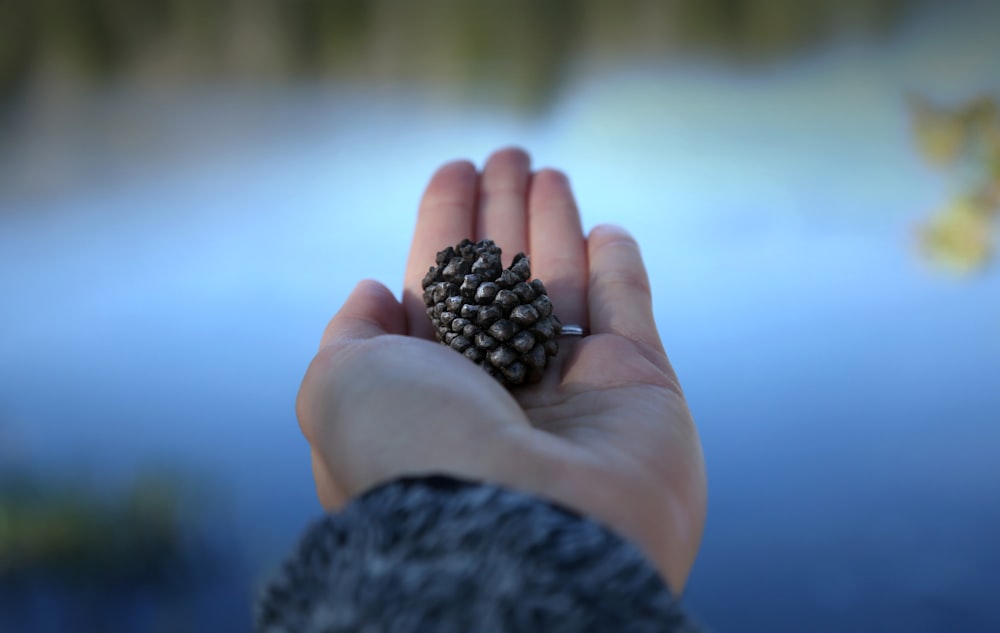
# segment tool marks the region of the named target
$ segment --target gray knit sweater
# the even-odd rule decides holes
[[[437,476],[396,480],[372,490],[348,504],[340,513],[326,516],[308,531],[297,551],[266,589],[257,606],[256,627],[258,632],[357,633],[497,633],[534,632],[692,633],[698,630],[679,609],[667,586],[637,549],[596,522],[531,496],[495,486]]]

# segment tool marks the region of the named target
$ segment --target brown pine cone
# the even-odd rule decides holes
[[[475,243],[467,239],[454,247],[448,247],[436,254],[436,266],[431,267],[422,282],[424,302],[439,341],[470,359],[508,387],[539,382],[550,358],[558,353],[557,338],[562,328],[541,281],[531,278],[529,259],[524,253],[518,253],[507,270],[501,267],[501,249],[488,239]]]

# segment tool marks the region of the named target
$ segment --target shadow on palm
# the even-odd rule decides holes
[[[572,465],[589,464],[615,472],[644,473],[643,479],[659,477],[663,460],[675,451],[689,451],[696,434],[680,389],[664,353],[652,345],[607,332],[582,338],[561,337],[560,350],[538,384],[508,389],[463,356],[432,339],[413,337],[394,343],[393,363],[399,368],[404,348],[413,367],[398,369],[406,374],[421,373],[419,390],[436,394],[436,399],[454,404],[450,423],[456,425],[453,432],[464,435],[470,425],[468,411],[476,411],[476,424],[494,424],[496,432],[511,426],[534,429],[534,442],[539,448],[554,441],[561,445],[556,452]]]

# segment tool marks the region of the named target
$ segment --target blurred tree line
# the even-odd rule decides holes
[[[196,496],[177,474],[151,471],[141,474],[122,491],[101,491],[69,478],[52,480],[0,465],[0,630],[34,630],[45,621],[51,631],[53,621],[74,621],[74,630],[107,632],[133,629],[134,624],[119,614],[123,608],[144,595],[157,630],[175,630],[190,617],[196,600],[213,575],[239,564],[235,553],[220,545],[209,526],[219,518],[217,509],[191,506]],[[202,507],[208,498],[194,504]]]
[[[57,86],[57,96],[86,86],[121,81],[160,86],[236,81],[281,82],[344,80],[367,84],[417,83],[447,96],[532,110],[546,107],[578,65],[702,58],[737,67],[777,61],[846,36],[884,38],[914,4],[914,0],[499,0],[45,0],[0,0],[0,125],[5,105],[32,107],[17,97]],[[916,139],[922,152],[957,184],[956,198],[920,230],[921,250],[934,261],[963,272],[981,268],[990,258],[1000,206],[996,101],[985,98],[949,110],[918,99],[911,100]]]
[[[96,576],[126,578],[149,578],[161,576],[179,557],[181,533],[178,492],[170,479],[150,476],[140,477],[129,490],[117,498],[107,499],[78,484],[42,482],[23,473],[0,473],[0,587],[9,586],[24,574],[42,569],[56,577],[67,579],[92,579]]]
[[[703,55],[734,63],[753,63],[797,52],[848,32],[878,35],[892,27],[911,0],[564,0],[218,0],[0,0],[0,98],[13,96],[40,78],[81,81],[127,77],[155,81],[191,81],[231,78],[274,80],[333,77],[374,81],[420,81],[492,98],[503,97],[523,107],[544,105],[575,62],[592,58],[613,62],[617,57],[669,59],[673,55]]]

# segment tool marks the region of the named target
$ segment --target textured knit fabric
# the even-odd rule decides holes
[[[698,629],[682,614],[663,581],[639,551],[598,523],[533,497],[496,486],[463,482],[443,476],[399,480],[379,487],[350,503],[340,513],[327,516],[309,530],[296,552],[265,591],[257,606],[256,629],[261,632],[347,633],[437,633],[590,632],[639,633],[693,632]]]

